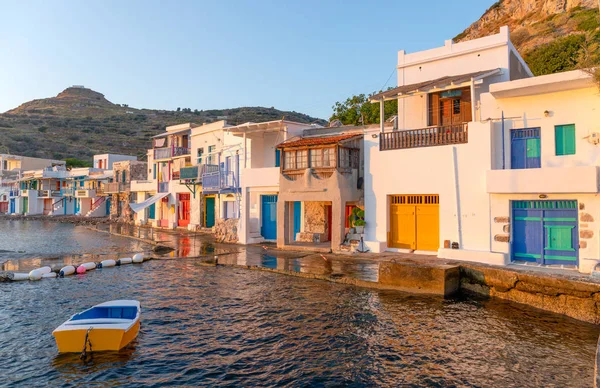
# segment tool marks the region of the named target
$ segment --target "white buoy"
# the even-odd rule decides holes
[[[133,256],[132,261],[134,263],[143,263],[144,259],[144,255],[142,253],[138,253]]]
[[[70,265],[62,268],[59,273],[59,276],[64,277],[64,276],[68,276],[74,274],[76,270],[74,266]]]
[[[29,280],[29,274],[25,273],[13,273],[12,281],[18,281]]]
[[[88,262],[80,265],[86,269],[86,271],[92,270],[96,268],[96,263],[92,262]]]
[[[109,259],[101,261],[98,267],[98,268],[102,268],[113,267],[116,265],[116,261],[111,259]]]
[[[119,259],[120,265],[128,264],[131,264],[133,262],[132,258],[121,258]]]
[[[35,281],[39,280],[42,278],[43,274],[42,272],[37,269],[35,270],[30,271],[29,275],[28,275],[30,280]]]
[[[43,275],[44,274],[46,274],[52,272],[52,270],[50,266],[44,266],[39,268],[35,270],[38,271]]]
[[[57,276],[58,275],[54,272],[50,272],[48,273],[44,274],[43,273],[42,278],[56,278]]]

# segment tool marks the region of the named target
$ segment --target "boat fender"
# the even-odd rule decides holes
[[[101,261],[98,265],[98,268],[105,268],[112,267],[116,265],[116,261],[111,259]]]
[[[44,274],[43,273],[42,278],[56,278],[57,276],[58,275],[54,272],[50,272],[48,273]]]
[[[37,269],[29,272],[29,279],[33,281],[36,281],[41,279],[43,275],[43,273]]]
[[[70,265],[62,268],[59,273],[59,276],[62,277],[74,274],[76,272],[76,268],[74,266]]]
[[[144,255],[142,253],[138,253],[133,256],[132,261],[134,263],[143,263],[144,259]]]
[[[87,262],[80,265],[81,266],[85,267],[86,271],[88,271],[92,270],[96,268],[96,263],[92,262]]]
[[[81,265],[76,268],[76,273],[78,274],[82,274],[86,273],[86,268],[82,265]]]
[[[43,275],[52,272],[52,270],[50,266],[43,266],[45,267],[41,267],[37,269],[35,270],[38,271]]]
[[[29,274],[25,273],[13,273],[13,275],[11,279],[13,281],[18,281],[29,280]]]
[[[127,264],[131,264],[132,262],[132,258],[122,258],[120,259],[119,260],[121,265]]]

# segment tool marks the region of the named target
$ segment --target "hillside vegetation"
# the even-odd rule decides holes
[[[481,18],[455,37],[454,41],[459,42],[497,33],[502,25],[508,25],[511,32],[511,40],[527,62],[534,75],[541,75],[570,70],[599,63],[600,57],[600,20],[597,0],[501,0],[492,5]]]
[[[92,155],[103,153],[120,153],[144,157],[151,146],[150,138],[164,131],[166,126],[189,122],[200,124],[225,119],[231,124],[238,124],[250,121],[255,122],[284,119],[301,122],[325,124],[323,120],[300,113],[261,107],[247,107],[218,110],[192,110],[187,107],[176,111],[137,109],[109,102],[102,94],[86,88],[72,87],[66,89],[55,97],[30,101],[0,115],[0,153],[10,153],[27,156],[63,159],[71,157],[91,162]]]

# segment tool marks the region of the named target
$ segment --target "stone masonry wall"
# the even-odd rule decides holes
[[[239,219],[217,219],[215,224],[214,231],[214,235],[217,242],[234,243],[238,243],[238,225]]]

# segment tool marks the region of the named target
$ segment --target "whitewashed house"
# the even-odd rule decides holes
[[[488,119],[492,127],[491,165],[485,176],[485,193],[490,199],[490,235],[491,251],[504,254],[507,261],[532,265],[546,265],[577,269],[588,274],[600,260],[600,147],[600,91],[588,74],[579,70],[495,84],[490,87],[490,93],[482,97],[482,119]]]
[[[499,34],[456,44],[449,40],[442,47],[409,54],[401,50],[398,54],[398,87],[371,97],[371,101],[380,103],[382,107],[385,100],[398,99],[398,129],[373,131],[366,133],[364,139],[365,169],[365,242],[370,251],[413,251],[466,260],[502,264],[506,262],[505,253],[493,251],[490,227],[490,199],[485,186],[486,172],[492,168],[491,141],[492,123],[482,116],[482,94],[489,92],[491,84],[530,77],[531,72],[510,41],[508,27],[502,27]]]
[[[282,155],[277,146],[288,139],[302,134],[304,130],[314,127],[309,124],[301,123],[285,120],[275,120],[266,122],[256,123],[250,122],[227,128],[227,132],[235,136],[241,146],[240,198],[240,219],[238,231],[239,243],[246,244],[277,240],[278,218],[277,206],[280,183],[280,167],[282,160]]]

